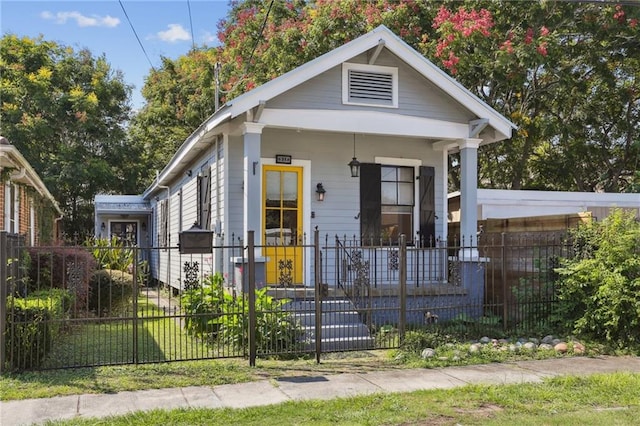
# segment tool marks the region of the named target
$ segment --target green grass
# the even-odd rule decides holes
[[[289,402],[278,405],[237,410],[229,409],[181,409],[168,411],[157,410],[99,419],[78,419],[49,423],[56,425],[227,425],[235,424],[250,425],[328,425],[332,424],[351,425],[454,425],[458,424],[473,425],[556,425],[576,424],[585,425],[636,425],[640,410],[640,374],[615,373],[611,374],[599,374],[586,377],[559,377],[546,380],[542,383],[494,386],[468,386],[454,389],[422,391],[398,394],[379,394],[322,401]]]
[[[225,346],[210,346],[186,333],[179,323],[179,319],[168,317],[156,306],[148,302],[145,297],[138,297],[137,324],[134,324],[130,314],[117,318],[111,318],[99,320],[91,319],[85,322],[78,320],[73,324],[54,346],[45,363],[43,368],[53,368],[83,366],[88,364],[99,365],[157,362],[176,360],[185,360],[238,355],[233,353]],[[133,331],[138,333],[137,348],[133,344]]]

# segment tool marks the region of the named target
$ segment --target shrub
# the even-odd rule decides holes
[[[558,313],[564,318],[568,327],[575,333],[584,335],[597,339],[603,339],[612,344],[622,347],[640,344],[640,223],[636,221],[633,214],[617,209],[600,223],[595,222],[581,226],[572,233],[576,257],[563,261],[562,267],[557,270],[561,277],[558,283]]]
[[[124,242],[116,237],[112,237],[111,240],[104,238],[95,238],[87,239],[84,245],[91,248],[91,253],[101,269],[108,269],[131,272],[134,261],[134,249],[125,245]]]
[[[216,273],[205,278],[201,287],[188,290],[184,292],[181,298],[181,302],[182,308],[185,314],[185,327],[188,332],[198,337],[208,336],[213,338],[217,337],[220,325],[219,318],[223,311],[223,306],[225,296],[223,286],[224,280],[222,274]]]
[[[185,291],[181,299],[183,310],[186,314],[185,319],[186,328],[188,332],[199,337],[206,337],[210,339],[218,339],[222,342],[237,348],[243,347],[248,341],[249,306],[246,297],[236,297],[224,292],[224,280],[220,272],[214,275],[207,277],[200,287]],[[277,300],[267,294],[267,287],[256,291],[255,307],[256,311],[256,344],[258,352],[289,351],[296,350],[302,335],[302,330],[290,313],[282,309],[283,305],[287,303],[287,299]]]
[[[34,247],[29,248],[30,263],[29,280],[29,291],[37,291],[46,288],[57,288],[69,290],[73,294],[75,303],[74,307],[75,311],[86,309],[89,291],[89,281],[96,268],[96,263],[92,255],[87,251],[80,248],[63,246],[47,247],[45,252],[42,248]]]
[[[275,299],[267,294],[267,287],[261,289],[257,289],[255,294],[256,326],[255,334],[257,353],[266,353],[295,351],[299,348],[300,340],[303,335],[302,329],[291,313],[283,310],[282,306],[290,301],[286,299]],[[248,340],[249,305],[245,299],[225,296],[223,307],[223,314],[220,318],[221,324],[221,337],[225,343],[241,348]]]
[[[73,303],[73,296],[67,291],[59,289],[53,289],[46,291],[35,292],[24,298],[9,296],[7,300],[7,335],[5,352],[10,368],[23,370],[40,366],[51,348],[53,342],[61,332],[59,320],[67,317]]]
[[[133,276],[126,272],[115,270],[103,269],[94,272],[91,278],[89,286],[90,288],[88,308],[100,316],[110,316],[129,306],[132,300],[133,292]]]

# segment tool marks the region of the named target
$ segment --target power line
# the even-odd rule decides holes
[[[189,15],[190,28],[192,40],[192,50],[195,50],[195,39],[193,30],[192,17],[191,9],[189,0],[187,0],[188,11]]]
[[[262,38],[263,34],[274,0],[271,0],[269,6],[262,23],[259,34],[256,38],[253,48],[248,61],[246,62],[243,74],[240,78],[232,88],[226,91],[220,90],[220,93],[226,94],[231,92],[237,88],[245,79],[246,76],[253,57],[256,50],[259,42]]]
[[[156,70],[151,61],[138,35],[129,17],[121,0],[118,0],[120,5],[127,20],[141,48],[151,67],[155,72]]]

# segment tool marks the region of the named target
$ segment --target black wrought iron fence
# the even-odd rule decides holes
[[[547,325],[555,303],[554,270],[560,258],[571,255],[563,235],[482,236],[478,245],[437,243],[427,247],[406,239],[375,245],[356,240],[314,233],[312,238],[302,238],[294,244],[280,245],[265,239],[257,246],[250,231],[247,242],[231,237],[231,245],[215,244],[210,253],[182,255],[177,247],[114,247],[106,245],[41,247],[27,247],[21,239],[0,232],[0,285],[2,371],[75,367],[235,357],[247,357],[252,365],[259,356],[314,354],[319,361],[322,352],[399,348],[407,330],[444,328],[471,337],[507,335],[540,331]]]

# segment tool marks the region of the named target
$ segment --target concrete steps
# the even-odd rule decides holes
[[[360,315],[350,301],[345,299],[331,299],[321,301],[321,350],[327,352],[371,349],[375,347],[375,342],[367,327],[362,321]],[[291,312],[304,329],[305,333],[305,350],[311,351],[315,349],[316,339],[316,316],[315,311],[317,303],[313,300],[294,300],[283,306],[284,310]]]

